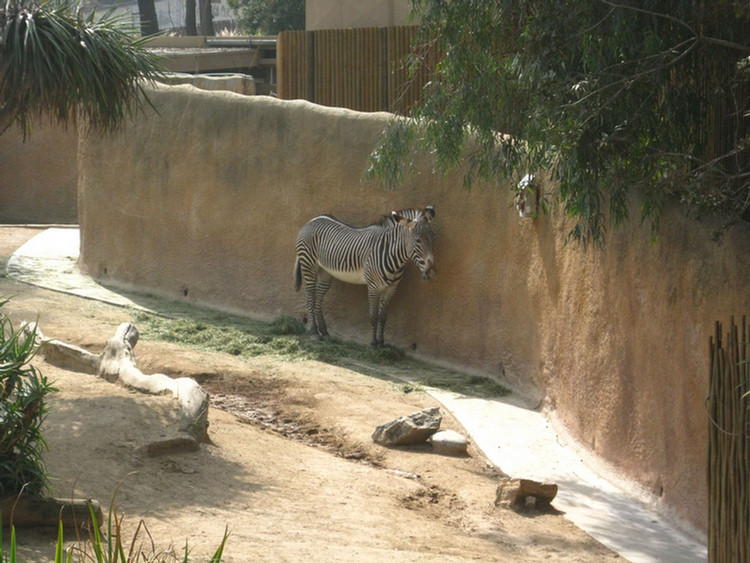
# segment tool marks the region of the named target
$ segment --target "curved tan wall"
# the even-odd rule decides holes
[[[367,158],[387,120],[387,114],[366,114],[268,98],[206,93],[182,86],[161,88],[151,95],[159,114],[148,113],[115,137],[83,136],[80,148],[79,209],[82,237],[82,265],[97,278],[180,299],[260,316],[304,315],[304,298],[293,289],[294,240],[301,224],[319,213],[332,213],[352,223],[368,223],[390,210],[417,204],[436,206],[438,277],[425,283],[411,270],[393,300],[385,341],[430,358],[467,366],[506,380],[540,397],[545,393],[558,418],[585,444],[660,496],[663,503],[697,526],[705,526],[706,421],[703,404],[707,388],[707,342],[714,322],[750,311],[750,266],[745,258],[750,239],[748,228],[732,229],[721,246],[710,241],[711,227],[686,220],[675,211],[665,217],[660,243],[651,245],[648,234],[636,224],[611,234],[604,252],[565,245],[565,220],[554,213],[533,220],[518,218],[509,189],[478,186],[466,192],[459,177],[433,175],[423,165],[404,187],[391,191],[361,182]],[[334,283],[326,304],[329,327],[333,335],[369,342],[365,288]]]
[[[0,133],[0,223],[16,224],[23,223],[34,223],[47,224],[52,223],[73,224],[77,222],[77,149],[78,139],[75,126],[65,130],[57,126],[40,123],[33,126],[25,141],[20,129],[12,128]]]

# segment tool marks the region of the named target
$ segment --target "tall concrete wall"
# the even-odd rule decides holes
[[[664,218],[660,241],[655,245],[637,222],[611,234],[603,252],[565,244],[566,220],[555,212],[535,219],[519,219],[508,186],[463,188],[459,175],[435,175],[424,161],[416,163],[412,179],[393,191],[361,181],[368,157],[388,119],[388,114],[365,114],[316,106],[305,102],[201,92],[187,86],[163,87],[151,95],[156,112],[141,116],[116,136],[85,135],[81,141],[79,186],[82,266],[98,279],[188,301],[269,318],[281,315],[305,316],[303,296],[293,288],[294,240],[300,225],[317,214],[332,213],[349,222],[365,224],[394,209],[420,204],[434,204],[438,277],[426,283],[412,269],[394,297],[386,330],[386,341],[431,359],[467,366],[505,380],[546,401],[559,420],[588,448],[614,463],[626,475],[639,481],[665,506],[699,527],[705,527],[707,343],[714,322],[750,311],[750,264],[746,259],[750,230],[743,226],[732,229],[720,245],[710,241],[713,225],[693,223],[674,209]],[[365,287],[335,284],[325,302],[329,327],[334,336],[369,342]]]
[[[11,128],[0,134],[0,223],[18,224],[23,223],[34,223],[47,224],[52,223],[73,224],[77,222],[77,135],[75,127],[65,129],[42,122],[33,125],[26,139],[18,128]]]

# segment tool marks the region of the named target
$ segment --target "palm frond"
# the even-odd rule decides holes
[[[0,15],[2,38],[0,45],[0,133],[12,123],[17,123],[25,132],[32,118],[47,115],[55,121],[65,124],[82,121],[90,128],[103,131],[114,131],[124,120],[143,108],[148,102],[143,85],[154,81],[162,71],[159,57],[145,48],[145,40],[134,35],[132,25],[111,10],[98,18],[94,13],[85,16],[67,1],[61,4],[10,3]]]

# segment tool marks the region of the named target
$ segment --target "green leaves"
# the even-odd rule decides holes
[[[442,54],[422,107],[387,133],[371,159],[371,170],[391,182],[405,138],[434,155],[439,168],[452,168],[460,162],[469,163],[468,179],[479,178],[512,187],[527,172],[549,171],[560,185],[557,201],[574,220],[571,237],[586,243],[603,244],[606,229],[628,219],[632,202],[640,204],[641,218],[656,231],[660,213],[667,200],[679,199],[700,212],[721,212],[728,221],[750,216],[750,75],[746,72],[750,42],[750,6],[746,3],[695,3],[688,0],[648,0],[631,5],[607,0],[588,2],[549,0],[454,0],[450,2],[427,0],[412,2],[421,20],[419,40],[424,44],[439,43]]]
[[[305,0],[229,0],[229,5],[238,12],[240,29],[246,33],[256,35],[273,35],[286,30],[305,30]]]
[[[22,0],[9,2],[0,15],[2,38],[0,45],[0,133],[14,122],[26,131],[32,118],[45,115],[61,123],[75,122],[82,118],[91,129],[112,131],[135,110],[142,108],[145,100],[142,80],[151,81],[160,73],[158,58],[144,47],[144,40],[134,38],[123,18],[108,12],[100,19],[93,13],[86,17],[67,2],[35,4]]]
[[[42,455],[47,446],[41,431],[41,425],[48,411],[45,402],[46,395],[55,390],[43,375],[30,363],[39,349],[35,325],[16,330],[7,316],[0,312],[0,497],[18,493],[22,489],[31,494],[40,493],[47,487],[47,479],[42,459]],[[8,301],[0,301],[0,308]]]

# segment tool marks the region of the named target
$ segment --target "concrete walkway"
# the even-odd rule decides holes
[[[475,444],[491,463],[510,476],[556,483],[560,489],[552,505],[580,528],[631,563],[703,563],[707,561],[706,542],[697,540],[661,516],[633,493],[627,483],[614,484],[604,479],[571,448],[565,447],[565,439],[555,432],[547,419],[539,412],[526,408],[512,397],[505,399],[482,399],[431,389],[430,393],[460,421]],[[79,230],[74,228],[49,228],[20,247],[8,262],[8,274],[17,280],[48,289],[65,292],[121,306],[139,307],[126,297],[103,287],[78,271],[76,264],[79,251]]]

